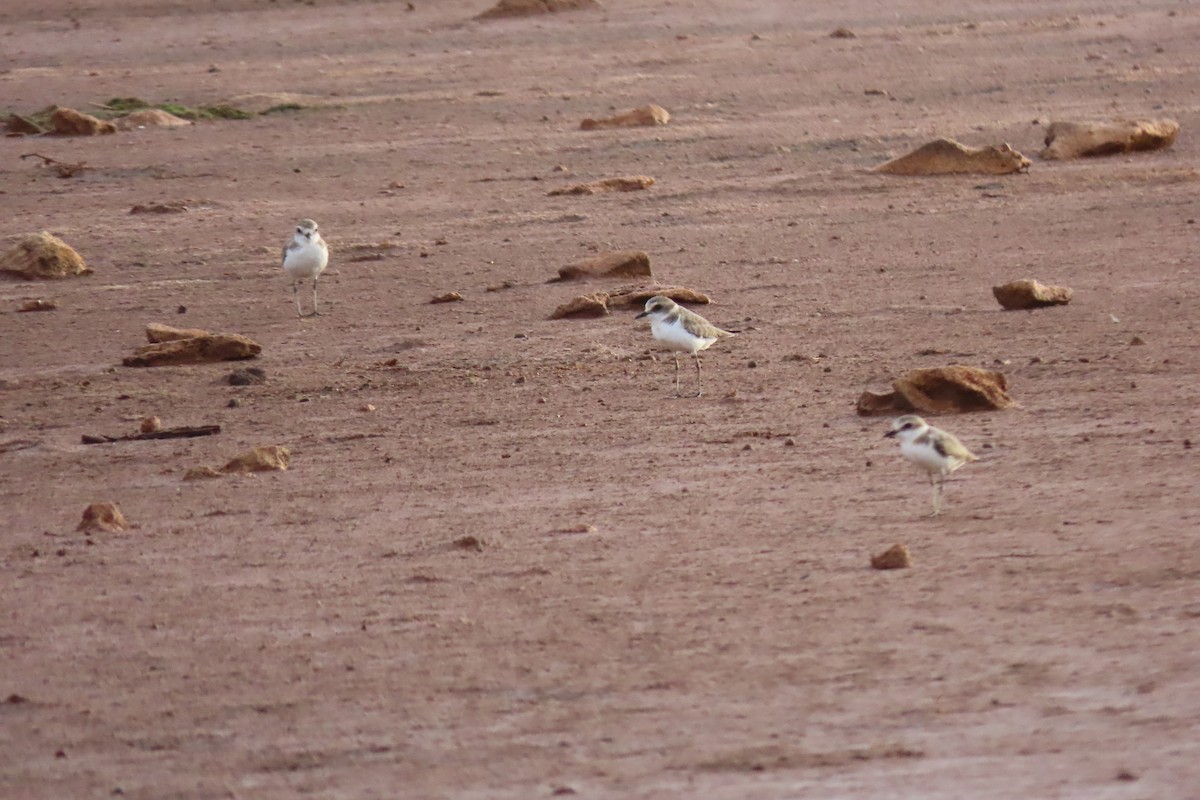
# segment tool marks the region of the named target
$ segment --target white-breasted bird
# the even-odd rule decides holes
[[[655,339],[662,343],[674,353],[676,394],[680,391],[678,353],[683,352],[694,354],[697,372],[697,398],[702,394],[700,351],[707,349],[720,338],[735,336],[735,332],[728,331],[715,326],[699,315],[679,305],[668,297],[655,295],[646,301],[644,311],[637,315],[637,319],[649,317],[652,333]]]
[[[283,248],[282,265],[287,276],[291,278],[298,316],[303,316],[298,294],[299,282],[312,278],[312,315],[319,315],[317,304],[317,280],[328,264],[328,248],[318,231],[318,224],[310,219],[302,219],[297,224],[292,240]]]
[[[885,437],[899,439],[901,455],[927,471],[933,490],[933,516],[940,515],[945,482],[948,475],[967,463],[977,461],[978,457],[969,451],[954,435],[930,425],[917,415],[905,415],[895,419]]]

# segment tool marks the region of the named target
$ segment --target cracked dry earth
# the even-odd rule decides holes
[[[0,797],[19,798],[976,798],[1182,799],[1200,797],[1200,527],[1197,237],[1200,233],[1200,9],[1185,1],[801,3],[761,0],[604,0],[602,10],[475,22],[488,2],[185,0],[6,0],[0,24],[0,95],[8,112],[61,104],[87,111],[115,96],[200,106],[248,95],[293,111],[92,138],[0,139],[0,217],[5,237],[49,229],[80,250],[96,275],[55,283],[0,281]],[[928,484],[882,437],[888,420],[855,416],[854,399],[909,369],[951,362],[1004,370],[1021,408],[938,419],[984,458],[955,474],[942,518],[928,519]],[[706,397],[674,399],[670,362],[626,309],[595,320],[548,321],[557,304],[606,284],[546,284],[561,266],[619,248],[648,251],[658,280],[710,293],[705,317],[744,332],[705,353]],[[120,368],[152,321],[244,334],[261,343],[265,384],[229,387],[229,365]],[[1182,124],[1172,149],[1053,164],[1035,158],[1049,120],[1168,116]],[[976,146],[1007,142],[1034,160],[1028,175],[898,179],[866,170],[940,135]],[[325,316],[297,320],[277,254],[299,217],[318,219],[334,254],[321,288]],[[289,471],[183,482],[184,472],[268,444],[291,449]],[[1076,290],[1070,305],[1033,312],[1000,311],[990,287],[1027,276]],[[129,434],[149,414],[169,425],[222,425],[217,437],[81,445],[82,434]],[[581,132],[578,122],[652,103],[671,111],[666,127]],[[630,174],[656,178],[645,192],[550,198],[554,188]],[[135,528],[117,533],[76,533],[83,508],[115,501]],[[912,569],[876,573],[868,558],[899,541],[913,553]],[[18,156],[32,151],[89,167],[69,180]],[[16,313],[36,296],[59,302],[51,313]],[[137,204],[187,207],[179,214],[129,214]],[[428,303],[455,290],[463,302]]]

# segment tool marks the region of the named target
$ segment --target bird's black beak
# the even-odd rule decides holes
[[[892,438],[896,436],[897,432],[896,430],[890,430],[884,434],[884,438]]]
[[[640,319],[645,317],[649,315],[649,311],[644,311],[635,316],[635,319]]]

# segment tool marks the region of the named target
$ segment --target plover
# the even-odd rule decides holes
[[[697,372],[697,398],[702,394],[701,366],[699,352],[708,348],[720,338],[734,336],[734,332],[724,330],[713,325],[699,315],[679,305],[665,296],[654,296],[646,301],[644,312],[637,315],[637,319],[649,317],[653,336],[674,352],[676,394],[679,395],[680,386],[678,353],[686,352],[694,355]]]
[[[328,247],[317,230],[318,224],[310,219],[302,219],[297,224],[292,240],[283,248],[282,265],[287,276],[291,278],[298,316],[303,316],[298,293],[299,283],[306,279],[312,278],[312,298],[313,308],[312,315],[319,315],[317,304],[317,281],[319,276],[326,268],[328,261]]]
[[[940,515],[945,482],[948,475],[967,463],[979,460],[954,435],[927,424],[921,417],[914,415],[905,415],[895,419],[885,437],[899,439],[901,453],[903,457],[926,470],[933,488],[933,516]]]

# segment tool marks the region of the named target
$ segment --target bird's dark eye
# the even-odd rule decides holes
[[[302,228],[298,227],[296,229],[297,234],[298,233],[303,233],[303,232]]]
[[[655,304],[657,305],[652,306],[651,311],[658,311],[662,310],[662,306],[659,304]]]

